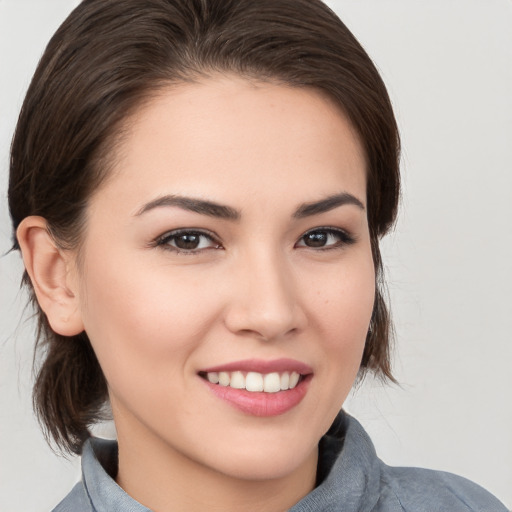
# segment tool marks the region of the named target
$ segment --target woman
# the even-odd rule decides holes
[[[82,2],[57,32],[46,51],[27,94],[12,148],[9,201],[17,247],[21,250],[39,316],[39,338],[48,349],[34,389],[37,411],[49,435],[63,448],[83,455],[83,480],[55,510],[192,510],[208,508],[259,510],[462,510],[504,510],[497,500],[472,483],[445,473],[387,467],[377,458],[368,438],[356,420],[338,413],[356,377],[368,371],[392,380],[389,362],[389,319],[379,286],[381,267],[379,241],[394,221],[398,199],[398,135],[386,89],[368,57],[341,22],[322,3],[307,1],[95,1]],[[90,439],[89,426],[101,418],[108,400],[118,432],[118,445]]]

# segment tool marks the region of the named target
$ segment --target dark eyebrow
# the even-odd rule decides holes
[[[176,206],[183,209],[204,215],[235,221],[240,219],[240,212],[228,206],[223,205],[208,201],[194,198],[190,198],[177,195],[165,195],[147,203],[136,213],[137,217],[153,209],[161,207],[169,207]]]
[[[365,210],[363,203],[357,198],[351,194],[347,193],[339,193],[341,194],[336,194],[315,202],[307,203],[300,206],[295,212],[293,216],[298,219],[323,213],[331,210],[340,206],[347,205],[347,204],[354,205],[363,210]]]

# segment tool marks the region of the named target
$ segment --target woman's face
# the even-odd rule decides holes
[[[341,407],[358,372],[374,299],[374,273],[366,211],[365,157],[359,141],[347,119],[330,101],[315,91],[220,76],[166,90],[136,113],[117,151],[111,178],[91,197],[78,286],[79,311],[107,381],[120,443],[121,463],[129,448],[139,459],[150,453],[158,460],[186,462],[201,468],[247,479],[278,478],[316,461],[316,446]]]

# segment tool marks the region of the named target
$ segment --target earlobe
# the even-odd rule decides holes
[[[39,305],[46,315],[51,327],[56,333],[66,336],[72,336],[81,333],[84,328],[79,308],[78,295],[70,269],[71,254],[58,247],[48,230],[46,220],[37,216],[29,216],[22,221],[17,230],[17,237],[21,250],[25,267],[32,282]]]

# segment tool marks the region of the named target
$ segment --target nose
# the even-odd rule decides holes
[[[273,254],[265,254],[256,255],[240,264],[231,276],[233,291],[225,318],[225,323],[229,330],[238,334],[251,335],[264,340],[275,340],[293,332],[301,331],[307,323],[307,317],[301,303],[293,271],[287,263],[286,258]]]

